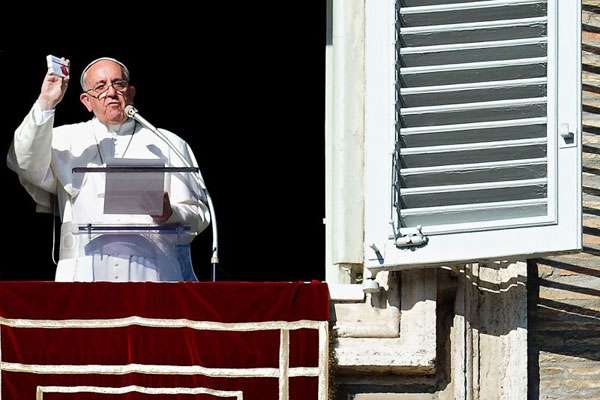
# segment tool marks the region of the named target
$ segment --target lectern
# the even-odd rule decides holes
[[[73,169],[74,181],[79,183],[81,188],[73,205],[72,233],[76,238],[77,275],[74,280],[80,281],[159,280],[163,281],[196,280],[191,262],[190,242],[198,232],[190,221],[173,220],[159,221],[155,217],[163,214],[164,193],[169,193],[173,197],[183,193],[185,198],[194,199],[181,206],[191,215],[198,215],[203,194],[195,174],[199,168],[191,167],[166,167],[162,160],[119,159],[108,162],[106,167],[78,167]],[[135,278],[136,271],[145,271],[141,277]]]

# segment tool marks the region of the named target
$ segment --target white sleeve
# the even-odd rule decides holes
[[[173,213],[166,223],[176,223],[190,226],[194,232],[199,233],[206,229],[210,222],[210,214],[203,189],[204,184],[200,174],[174,174],[171,178],[171,183],[169,196]],[[185,150],[181,152],[186,156],[188,164],[196,167],[198,166],[194,156],[189,146],[185,143]]]
[[[46,110],[42,110],[42,108],[36,100],[32,109],[32,115],[34,122],[37,126],[41,126],[48,122],[50,118],[54,116],[55,112],[55,109]]]
[[[7,164],[9,168],[18,174],[20,181],[41,208],[47,207],[50,201],[49,194],[56,194],[56,179],[51,167],[52,151],[52,135],[54,119],[54,110],[42,111],[36,102],[14,134],[14,138],[7,156]]]

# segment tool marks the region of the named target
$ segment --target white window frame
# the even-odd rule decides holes
[[[581,218],[581,76],[580,32],[581,20],[580,3],[555,0],[548,0],[548,130],[553,133],[548,136],[548,216],[494,222],[494,228],[487,223],[473,223],[451,229],[439,228],[424,233],[429,237],[426,246],[414,249],[397,249],[390,237],[392,230],[390,223],[392,158],[394,149],[396,112],[395,73],[395,25],[396,19],[395,0],[366,0],[365,55],[366,88],[365,105],[365,238],[364,255],[365,265],[373,271],[396,269],[414,266],[434,266],[443,264],[529,257],[580,250],[582,245]],[[566,123],[574,136],[573,145],[564,145],[558,127]]]

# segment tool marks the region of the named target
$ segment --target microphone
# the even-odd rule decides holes
[[[143,117],[141,116],[136,108],[131,105],[127,105],[124,110],[126,114],[129,118],[133,118],[145,127],[156,133],[159,133],[157,128],[155,127]],[[159,134],[159,136],[163,136],[161,135]],[[162,137],[160,138],[164,140]]]
[[[169,146],[187,167],[193,167],[175,146],[171,143],[169,139],[164,135],[153,125],[143,117],[139,113],[137,109],[131,105],[127,105],[124,110],[128,117],[134,119],[157,135],[162,140]],[[216,265],[219,261],[218,254],[218,236],[216,218],[211,197],[202,179],[199,179],[199,183],[205,193],[211,217],[212,233],[213,241],[211,263],[213,268],[212,275],[212,280],[216,282]],[[199,178],[201,174],[198,172]]]

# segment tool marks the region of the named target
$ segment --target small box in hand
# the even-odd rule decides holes
[[[57,57],[48,54],[47,58],[47,62],[48,68],[50,73],[56,75],[60,77],[65,78],[69,76],[69,62]]]

